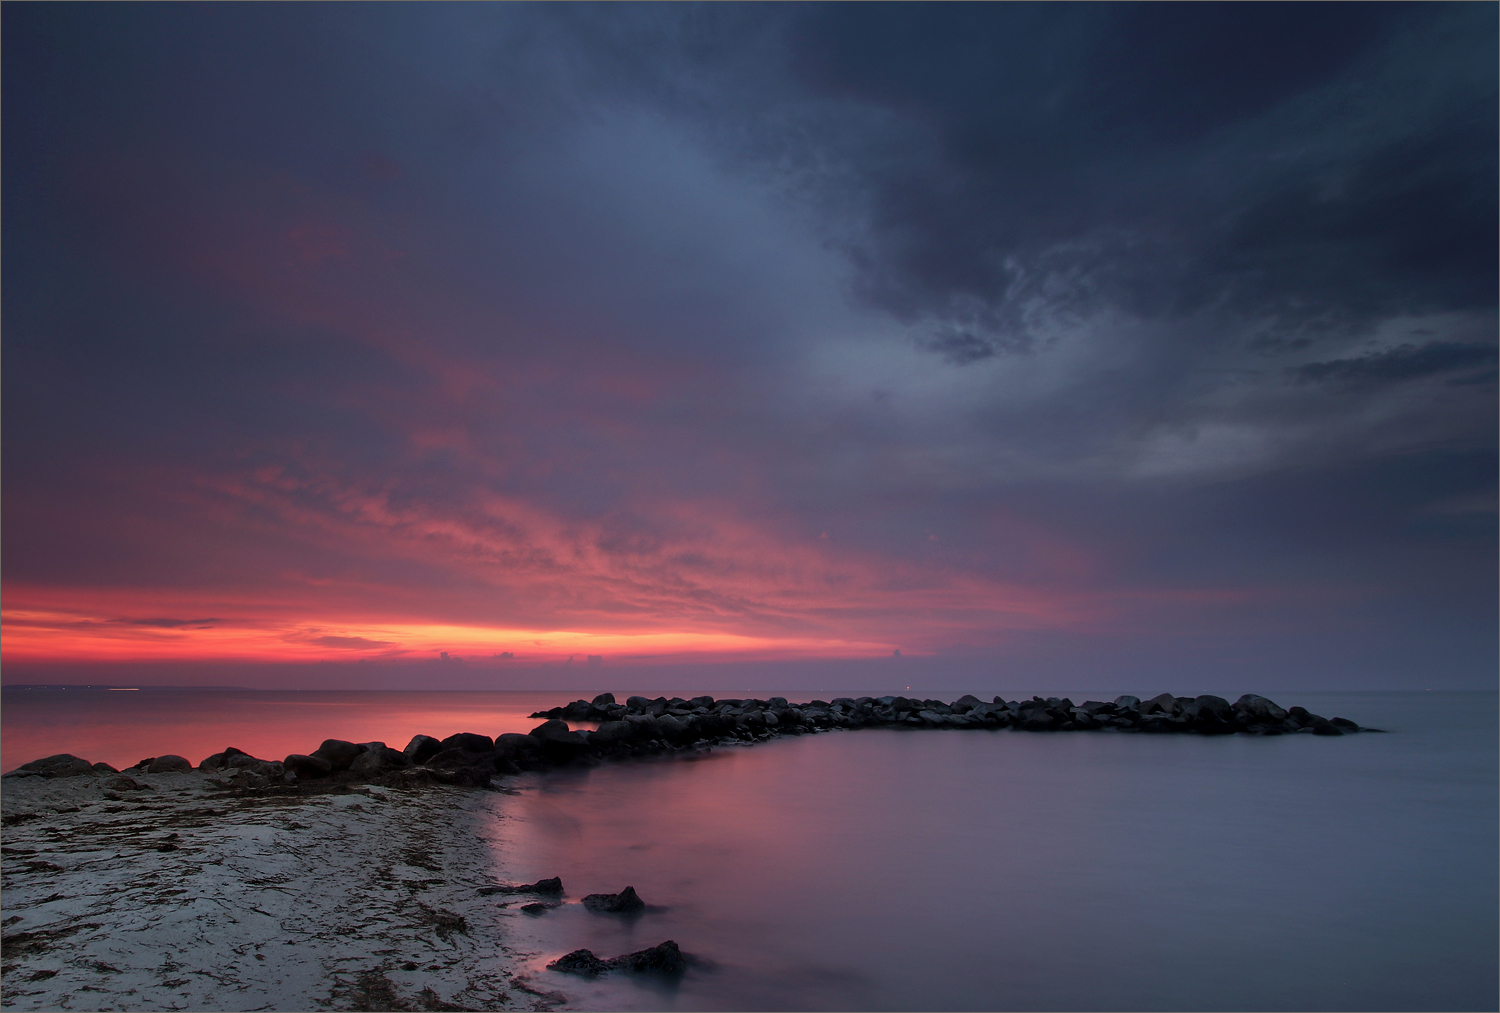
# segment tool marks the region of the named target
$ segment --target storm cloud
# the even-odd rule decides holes
[[[66,630],[175,614],[225,616],[200,642],[134,637],[119,653],[285,660],[430,655],[608,660],[951,659],[944,684],[975,668],[1066,682],[1112,671],[1244,671],[1280,685],[1488,685],[1495,660],[1497,10],[1479,4],[894,5],[7,5],[3,12],[4,534],[8,662],[113,657]]]

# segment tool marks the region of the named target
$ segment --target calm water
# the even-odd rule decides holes
[[[65,752],[124,768],[143,758],[170,753],[184,756],[194,763],[231,745],[262,758],[279,759],[291,753],[310,753],[327,737],[359,742],[380,740],[400,750],[417,733],[442,737],[459,732],[475,732],[493,737],[504,732],[527,732],[539,723],[526,715],[564,702],[556,692],[323,692],[142,690],[137,692],[97,690],[25,690],[6,688],[3,692],[3,734],[0,738],[0,766],[6,771],[39,757]]]
[[[566,993],[575,1007],[603,1009],[1273,1009],[1458,1010],[1497,1008],[1497,712],[1498,694],[1284,694],[1281,701],[1391,729],[1391,734],[1326,739],[1300,735],[1273,739],[863,730],[717,750],[704,760],[643,762],[516,779],[517,796],[491,795],[497,876],[521,881],[560,874],[572,900],[632,884],[655,909],[635,919],[587,914],[575,902],[537,918],[515,913],[514,937],[540,985]],[[198,702],[200,730],[162,720],[130,739],[121,714],[107,713],[90,748],[87,721],[67,722],[56,703],[16,704],[8,691],[4,711],[5,766],[70,747],[18,727],[52,709],[48,733],[79,734],[81,756],[108,759],[103,747],[125,749],[124,762],[167,749],[211,752],[231,743],[267,755],[308,748],[326,735],[401,742],[413,732],[526,730],[526,711],[555,702],[555,694],[247,694],[222,697],[210,716]],[[676,984],[608,978],[592,983],[543,970],[546,961],[582,945],[609,957],[671,938],[708,961]],[[269,714],[283,727],[255,730]]]

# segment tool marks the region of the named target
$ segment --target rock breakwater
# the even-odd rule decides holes
[[[506,733],[493,738],[469,731],[440,739],[419,733],[400,751],[378,741],[359,743],[328,739],[308,754],[290,754],[282,760],[260,759],[231,746],[202,760],[195,769],[212,775],[208,783],[223,790],[282,788],[320,790],[353,783],[409,788],[432,784],[490,787],[493,777],[575,763],[587,763],[765,741],[775,737],[867,728],[1044,732],[1079,731],[1156,734],[1259,735],[1308,734],[1331,737],[1371,730],[1342,717],[1325,718],[1297,706],[1285,709],[1263,696],[1246,694],[1233,703],[1216,696],[1177,697],[1165,693],[1145,701],[1126,695],[1107,702],[1035,697],[1025,701],[981,700],[969,694],[951,702],[896,696],[846,698],[792,703],[785,699],[646,698],[632,695],[622,705],[607,693],[530,715],[545,720],[528,734]],[[61,754],[26,763],[6,777],[63,777],[120,775],[108,765]],[[193,765],[183,756],[169,755],[144,758],[126,771],[155,774],[192,771]],[[572,730],[567,720],[596,723],[594,730]]]

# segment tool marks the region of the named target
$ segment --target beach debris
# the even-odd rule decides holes
[[[638,895],[632,886],[628,886],[618,894],[591,894],[584,897],[581,902],[587,910],[598,913],[636,913],[644,910],[646,905]]]

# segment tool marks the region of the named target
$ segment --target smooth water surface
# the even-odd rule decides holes
[[[1495,694],[1302,694],[1310,709],[1392,729],[1387,735],[1273,738],[870,730],[785,739],[749,748],[722,748],[703,760],[641,762],[519,779],[520,796],[497,798],[493,834],[499,875],[523,882],[560,874],[573,902],[538,917],[515,913],[515,936],[539,985],[564,992],[576,1007],[599,1009],[1122,1009],[1473,1010],[1497,1006],[1497,763]],[[716,966],[695,968],[679,983],[608,976],[592,982],[544,970],[545,962],[580,946],[607,958],[670,939]],[[628,884],[659,909],[631,919],[587,913],[576,902],[585,892],[616,892]]]
[[[4,772],[42,756],[69,753],[122,768],[146,757],[168,754],[182,755],[195,764],[230,745],[267,760],[312,751],[327,737],[357,742],[382,741],[399,750],[417,733],[443,737],[459,732],[475,732],[493,737],[504,732],[527,732],[539,723],[527,715],[563,702],[555,692],[403,692],[204,690],[146,689],[130,692],[95,689],[7,689],[3,692],[3,734],[0,738]]]
[[[1386,735],[1205,738],[1114,734],[864,730],[785,739],[746,748],[718,748],[706,757],[626,763],[510,779],[519,794],[488,796],[498,878],[522,881],[560,874],[570,903],[536,918],[513,910],[513,939],[539,986],[567,994],[573,1007],[600,1009],[1273,1009],[1464,1010],[1497,1008],[1497,694],[1272,694],[1278,701],[1392,730]],[[531,712],[565,702],[571,693],[6,691],[3,712],[3,768],[64,750],[118,766],[171,751],[195,761],[230,744],[267,758],[308,751],[328,737],[403,745],[414,733],[529,731]],[[671,938],[706,961],[677,983],[612,976],[590,982],[544,970],[545,962],[580,946],[610,957]],[[629,883],[659,909],[632,920],[586,913],[576,902],[585,892],[617,891]]]

